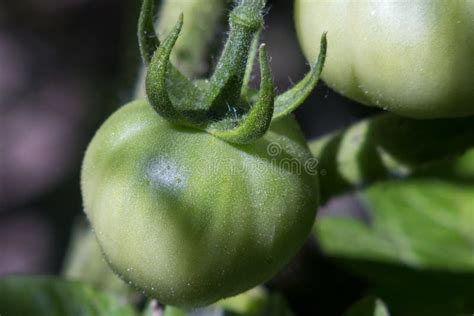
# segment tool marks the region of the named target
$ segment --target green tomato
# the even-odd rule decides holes
[[[460,117],[474,114],[474,1],[470,0],[373,0],[361,1],[295,0],[296,27],[302,48],[308,60],[313,61],[319,52],[319,39],[321,32],[328,31],[328,55],[322,75],[325,82],[336,91],[359,102],[369,105],[382,107],[398,114],[416,118]]]
[[[108,263],[121,278],[163,303],[189,307],[209,304],[219,299],[236,294],[267,280],[292,258],[307,238],[314,220],[318,202],[317,176],[312,168],[314,162],[298,125],[292,118],[286,118],[274,124],[264,137],[252,144],[240,145],[230,144],[204,132],[171,124],[156,114],[145,100],[139,100],[124,106],[109,118],[97,132],[87,150],[83,164],[81,181],[85,211]]]

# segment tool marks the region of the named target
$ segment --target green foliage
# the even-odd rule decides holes
[[[366,219],[341,217],[323,217],[315,224],[315,233],[325,253],[337,259],[352,271],[368,279],[382,298],[401,315],[415,315],[429,311],[429,315],[452,315],[457,312],[471,312],[474,308],[474,176],[474,150],[470,150],[459,159],[440,162],[420,170],[407,180],[394,180],[376,184],[359,193],[359,198],[368,213]]]
[[[101,316],[109,315],[120,316],[134,316],[138,315],[133,308],[120,302],[116,297],[102,293],[88,285],[77,282],[67,281],[52,277],[30,277],[12,276],[0,279],[0,315],[5,316]]]
[[[441,160],[458,157],[474,144],[474,117],[455,119],[419,120],[401,117],[393,114],[383,114],[357,123],[345,129],[313,141],[309,145],[313,154],[318,160],[318,170],[324,170],[327,175],[320,177],[322,202],[325,202],[332,197],[347,191],[367,186],[375,182],[390,179],[399,179],[410,175],[422,168]],[[442,176],[449,176],[446,171]]]
[[[164,316],[293,316],[293,314],[287,305],[283,297],[275,293],[269,293],[262,288],[258,287],[241,294],[218,302],[208,307],[190,310],[187,311],[170,306],[167,306],[164,313]],[[150,316],[152,315],[146,314],[144,316]]]
[[[347,312],[345,312],[343,316],[390,316],[387,308],[383,301],[374,297],[367,297],[354,304]]]

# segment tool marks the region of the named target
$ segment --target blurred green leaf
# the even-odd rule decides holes
[[[366,216],[356,217],[326,216],[319,219],[315,226],[314,231],[323,251],[327,254],[337,259],[352,271],[370,281],[393,312],[397,311],[397,315],[453,315],[459,311],[465,312],[474,310],[474,149],[457,159],[438,163],[422,170],[409,179],[401,180],[393,180],[376,184],[358,194],[358,199],[367,212]]]
[[[220,301],[215,304],[215,307],[222,309],[225,313],[222,315],[231,316],[288,316],[293,315],[287,304],[286,300],[282,296],[277,293],[270,293],[262,287],[257,287],[239,295],[226,299]]]
[[[347,312],[345,312],[343,316],[390,316],[387,308],[383,301],[377,298],[373,297],[367,297],[357,302],[352,306],[351,306]]]
[[[170,306],[166,306],[163,316],[187,316],[186,312],[180,309]]]
[[[105,294],[87,285],[78,282],[66,281],[58,278],[50,277],[32,277],[12,276],[0,279],[0,315],[5,316],[97,316],[115,315],[113,316],[133,316],[137,315],[136,311],[130,306],[122,304],[113,296]]]
[[[408,181],[394,181],[378,184],[365,191],[360,197],[369,211],[368,222],[351,218],[339,218],[333,217],[323,218],[316,224],[316,233],[326,254],[395,263],[417,268],[439,269],[456,272],[474,272],[474,188],[465,184],[453,183],[432,179],[413,179]]]

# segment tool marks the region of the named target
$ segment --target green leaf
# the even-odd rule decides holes
[[[367,297],[354,304],[347,312],[345,312],[343,316],[390,316],[388,310],[383,301],[374,297]]]
[[[323,218],[317,225],[317,234],[326,252],[333,255],[395,263],[417,268],[440,269],[455,272],[474,272],[474,191],[472,187],[461,184],[432,180],[413,179],[409,181],[393,181],[376,185],[364,192],[360,197],[370,211],[369,224],[349,218]]]
[[[358,194],[358,198],[366,213],[363,219],[354,217],[326,216],[320,217],[315,226],[314,231],[323,251],[357,274],[369,280],[376,289],[376,293],[388,303],[391,310],[398,315],[417,315],[416,311],[425,314],[429,307],[430,315],[452,315],[456,312],[473,312],[474,305],[474,150],[470,150],[459,159],[445,161],[425,168],[406,180],[393,180],[376,184]]]
[[[76,316],[104,316],[108,315],[121,316],[134,316],[138,314],[132,307],[119,302],[114,296],[107,295],[87,285],[77,282],[67,281],[53,277],[43,277],[37,276],[33,277],[11,276],[0,279],[0,315],[5,316],[68,316],[72,315]]]
[[[163,316],[187,316],[186,312],[180,309],[170,306],[166,306]]]
[[[352,218],[324,217],[316,223],[315,232],[325,252],[336,256],[393,263],[420,269],[435,269],[456,272],[465,272],[474,273],[474,182],[469,181],[469,174],[462,174],[467,179],[445,179],[424,171],[424,175],[411,178],[407,180],[395,180],[379,183],[360,193],[359,199],[368,211],[368,222]],[[466,171],[469,167],[468,160],[474,164],[474,151],[470,151],[453,165],[451,169],[462,168]]]

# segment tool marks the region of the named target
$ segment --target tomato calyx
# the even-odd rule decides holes
[[[271,122],[286,116],[303,103],[318,82],[324,64],[326,53],[326,33],[321,36],[321,49],[317,60],[307,75],[293,87],[281,95],[276,96],[265,44],[258,45],[260,32],[264,25],[263,14],[266,0],[238,0],[229,17],[230,32],[222,53],[215,68],[215,71],[209,79],[192,81],[184,76],[170,61],[170,55],[183,25],[183,15],[180,16],[172,31],[161,44],[155,32],[153,22],[154,7],[153,0],[144,0],[139,21],[139,43],[143,61],[147,67],[146,84],[146,92],[150,104],[159,115],[171,122],[200,129],[231,143],[250,143],[262,137],[269,128]],[[251,89],[249,83],[254,61],[258,51],[261,79],[258,91]]]

